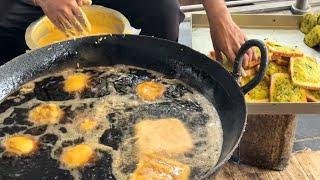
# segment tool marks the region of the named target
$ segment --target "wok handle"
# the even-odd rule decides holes
[[[243,61],[243,58],[248,49],[249,49],[255,46],[259,48],[261,56],[260,65],[257,75],[249,82],[244,86],[240,88],[244,94],[248,93],[248,92],[259,84],[262,80],[265,74],[267,66],[268,60],[268,52],[266,47],[263,41],[255,39],[252,39],[247,41],[243,44],[238,52],[234,63],[233,72],[232,74],[237,81],[238,81],[241,76],[241,69]]]

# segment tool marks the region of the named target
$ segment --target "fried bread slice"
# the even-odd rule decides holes
[[[254,59],[250,61],[249,60],[248,68],[253,68],[259,65],[260,63],[260,59],[258,58],[259,59]]]
[[[280,58],[274,61],[279,65],[284,66],[288,66],[290,62],[290,60],[286,60],[282,58]]]
[[[320,64],[318,64],[316,60],[310,57],[306,56],[302,57],[298,57],[294,58],[293,57],[290,63],[290,72],[293,83],[293,84],[307,89],[316,90],[320,90]]]
[[[253,59],[250,61],[249,62],[248,68],[252,68],[258,66],[260,64],[261,60],[261,53],[258,47],[254,47],[252,48],[257,58],[255,59]]]
[[[273,56],[290,57],[300,57],[304,55],[303,52],[298,49],[289,47],[288,46],[284,46],[278,43],[270,41],[266,41],[265,43],[266,43],[268,49],[272,54]]]
[[[308,101],[313,102],[320,102],[320,90],[306,90],[306,93]]]
[[[269,76],[270,76],[276,73],[288,73],[288,68],[287,66],[283,66],[278,64],[275,62],[269,62],[269,63],[266,74]]]
[[[265,77],[255,88],[248,92],[245,96],[246,102],[268,102],[269,100],[269,87],[270,83],[268,79],[268,78]],[[243,86],[249,82],[255,76],[249,76],[241,78],[241,85]]]
[[[290,61],[290,58],[292,57],[284,57],[278,54],[273,54],[269,52],[269,54],[271,54],[269,58],[269,61],[275,61],[279,59],[286,60],[286,61]]]
[[[290,75],[286,73],[276,73],[271,76],[270,93],[270,101],[273,102],[305,102],[307,101],[306,94],[305,90],[302,88],[293,84],[290,78]]]
[[[245,70],[246,77],[247,76],[253,76],[257,74],[257,70],[254,68],[249,69]]]

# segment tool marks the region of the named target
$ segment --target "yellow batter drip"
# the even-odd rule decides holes
[[[137,85],[136,90],[136,94],[142,99],[146,101],[154,101],[160,98],[163,94],[165,90],[165,86],[160,83],[149,81],[148,81]]]
[[[85,119],[80,125],[80,129],[85,132],[89,132],[93,130],[94,128],[98,126],[98,121],[93,119]]]
[[[83,166],[90,162],[92,159],[94,155],[94,150],[89,146],[85,144],[80,144],[73,147],[68,147],[70,148],[65,149],[60,158],[63,163],[68,167],[73,168],[75,168]]]
[[[31,120],[33,122],[40,124],[55,124],[59,122],[63,116],[64,113],[63,110],[61,110],[59,106],[55,104],[50,103],[48,104],[42,104],[32,109],[29,114],[29,120]]]
[[[88,81],[90,77],[87,75],[82,73],[79,73],[72,75],[67,78],[64,83],[64,91],[71,93],[75,92],[79,92],[85,89],[88,85]]]
[[[17,135],[9,137],[5,140],[4,145],[7,152],[17,155],[21,156],[22,155],[27,155],[33,152],[37,149],[37,141],[32,138],[32,137],[25,135]]]

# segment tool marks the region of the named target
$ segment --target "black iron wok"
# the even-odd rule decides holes
[[[45,47],[20,56],[0,67],[0,102],[5,98],[16,90],[23,84],[40,76],[66,68],[73,67],[111,66],[117,64],[126,64],[153,70],[174,78],[181,80],[201,93],[212,103],[218,112],[221,120],[224,134],[222,152],[218,163],[206,174],[204,178],[212,176],[216,170],[229,159],[237,146],[245,129],[247,113],[244,95],[258,84],[264,76],[267,63],[267,53],[266,48],[262,42],[257,40],[249,40],[242,46],[238,54],[234,67],[234,71],[231,75],[217,62],[211,60],[206,56],[187,47],[173,42],[145,36],[124,35],[114,35],[110,36],[101,36],[87,37],[56,44]],[[259,71],[256,77],[244,87],[238,87],[237,79],[241,75],[239,74],[244,52],[252,46],[258,46],[261,52],[261,62]]]

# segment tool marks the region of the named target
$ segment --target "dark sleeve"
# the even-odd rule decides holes
[[[19,0],[22,2],[30,5],[35,6],[34,1],[35,0]]]

